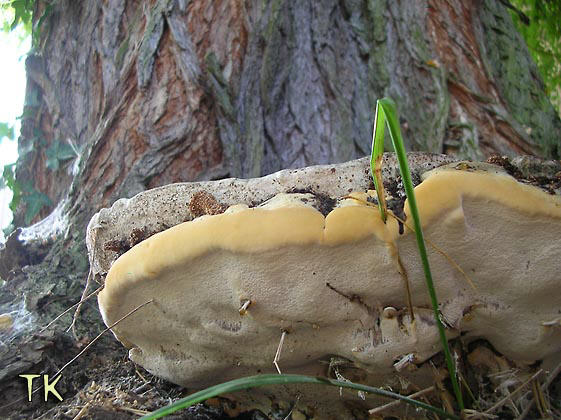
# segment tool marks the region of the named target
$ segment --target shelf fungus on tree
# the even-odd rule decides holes
[[[104,321],[110,325],[149,299],[154,301],[113,328],[114,335],[130,349],[130,358],[157,375],[186,386],[201,387],[246,375],[274,371],[273,361],[282,331],[284,339],[279,365],[283,372],[325,375],[337,359],[346,361],[344,377],[375,385],[396,384],[396,375],[418,384],[430,382],[433,375],[424,362],[440,351],[440,345],[413,233],[406,229],[402,235],[394,217],[383,223],[376,206],[371,205],[373,194],[363,191],[336,195],[302,190],[275,194],[265,202],[231,205],[220,214],[203,215],[155,234],[121,255],[111,266],[98,300]],[[561,198],[515,179],[495,165],[456,162],[424,173],[415,190],[425,236],[459,265],[475,284],[475,289],[449,260],[429,246],[429,257],[443,320],[450,339],[461,335],[464,341],[483,339],[510,360],[521,363],[561,359],[561,329],[558,322],[561,303],[559,264],[561,257]],[[403,282],[394,262],[399,255],[410,283],[415,320],[411,322]],[[208,184],[207,194],[224,197]],[[411,226],[407,201],[403,213]]]

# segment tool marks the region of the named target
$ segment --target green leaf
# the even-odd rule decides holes
[[[385,122],[385,112],[379,112],[378,103],[377,103],[373,133],[371,163],[371,171],[378,199],[378,205],[383,222],[386,223],[387,215],[387,208],[385,198],[385,193],[381,175],[381,169],[384,146]]]
[[[559,64],[561,60],[561,1],[541,0],[510,0],[512,6],[527,15],[530,21],[528,25],[524,24],[515,10],[509,9],[515,25],[525,40],[546,86],[546,91],[559,112],[561,104],[557,93],[561,87],[561,68]]]
[[[7,238],[15,229],[15,227],[13,223],[10,223],[7,227],[3,229],[4,237]]]
[[[47,148],[46,153],[47,160],[46,161],[46,166],[50,169],[54,171],[58,170],[60,162],[74,158],[76,154],[72,147],[69,144],[56,140]]]
[[[0,140],[5,137],[9,139],[9,140],[13,140],[15,136],[14,130],[13,126],[5,122],[0,122]]]
[[[33,192],[23,197],[24,202],[26,205],[26,209],[25,216],[24,220],[26,225],[29,225],[36,215],[40,212],[43,207],[52,205],[52,203],[48,196],[40,192],[33,190]]]
[[[14,19],[11,25],[10,29],[13,30],[17,27],[20,22],[25,25],[30,23],[32,18],[32,13],[34,5],[34,0],[14,0],[11,2],[11,6],[14,11]]]
[[[15,163],[11,163],[13,164],[4,165],[3,169],[2,178],[4,180],[5,184],[8,188],[13,189],[14,183],[15,185]]]
[[[3,168],[2,177],[4,185],[11,189],[13,194],[12,199],[9,205],[10,211],[14,212],[21,198],[21,187],[15,178],[15,173],[16,163],[12,163],[4,166]]]

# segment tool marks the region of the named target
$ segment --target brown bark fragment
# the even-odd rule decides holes
[[[450,110],[449,121],[467,124],[477,127],[477,139],[480,149],[485,157],[495,153],[537,154],[539,150],[508,123],[502,120],[493,105],[501,109],[504,116],[507,114],[506,107],[491,77],[487,73],[479,50],[475,32],[477,15],[474,11],[474,2],[431,0],[428,7],[427,26],[438,60],[438,65],[444,66],[448,74],[448,87],[450,94]],[[463,128],[457,129],[451,128],[448,133],[451,138],[462,136]],[[455,153],[454,147],[448,147],[444,150],[449,153]]]
[[[214,215],[223,213],[227,208],[227,206],[219,203],[213,195],[207,192],[203,191],[197,191],[192,197],[189,203],[189,210],[193,217],[198,217],[204,215]]]

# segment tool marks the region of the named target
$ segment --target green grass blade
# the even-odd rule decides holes
[[[306,383],[335,386],[341,388],[348,388],[369,393],[400,400],[420,408],[428,410],[445,418],[456,420],[461,420],[458,416],[448,413],[441,409],[405,396],[381,389],[359,384],[348,382],[343,382],[327,378],[315,377],[300,375],[291,375],[266,374],[242,378],[223,383],[192,394],[179,400],[174,403],[160,409],[142,417],[140,420],[151,420],[160,418],[177,411],[221,394],[262,386],[281,384],[302,383]]]
[[[372,148],[371,160],[370,164],[372,177],[374,182],[378,200],[378,207],[379,207],[383,222],[386,223],[387,217],[387,208],[385,198],[385,193],[381,173],[382,160],[384,148],[385,120],[385,114],[382,109],[379,112],[378,103],[377,103],[373,133]]]
[[[445,333],[445,328],[440,318],[440,314],[438,306],[438,301],[435,290],[427,254],[419,215],[406,153],[399,125],[395,103],[389,98],[384,98],[377,101],[376,114],[376,122],[387,122],[393,146],[395,150],[397,157],[403,182],[415,228],[417,244],[421,258],[427,286],[433,309],[444,353],[447,366],[458,405],[461,411],[464,407],[461,391],[457,379],[454,363],[449,348]],[[376,136],[380,129],[375,124],[374,135],[377,144],[373,145],[371,161],[371,170],[374,171],[372,164],[375,153],[379,153],[380,147],[383,147],[383,129],[381,136]],[[379,114],[384,114],[379,119]]]

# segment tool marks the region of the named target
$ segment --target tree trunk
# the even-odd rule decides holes
[[[84,239],[86,223],[97,210],[144,190],[175,182],[261,176],[281,169],[347,161],[369,154],[376,99],[389,95],[396,101],[407,149],[444,153],[478,160],[495,153],[508,155],[527,154],[557,159],[561,156],[561,122],[546,96],[537,70],[505,7],[498,0],[446,1],[324,0],[235,0],[227,1],[150,0],[58,1],[50,5],[38,0],[33,20],[38,24],[37,46],[27,59],[28,82],[16,181],[26,187],[14,219],[17,226],[46,217],[57,207],[45,227],[58,217],[54,228],[24,230],[19,239],[13,237],[0,258],[0,273],[7,281],[0,300],[1,309],[14,308],[25,297],[26,308],[36,317],[27,334],[78,300],[89,272]],[[26,358],[19,353],[0,370],[0,384],[11,389],[14,375],[38,366],[49,367],[43,346]],[[77,331],[90,335],[101,326],[94,303],[83,310]],[[55,338],[42,336],[41,340],[56,344]],[[39,192],[49,197],[50,206],[43,201]]]

